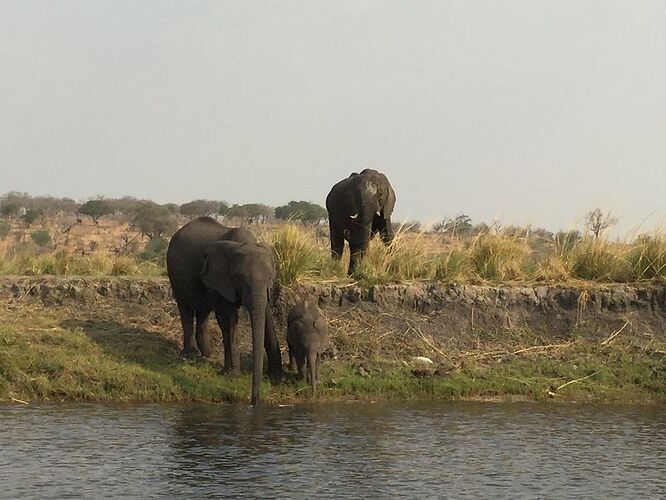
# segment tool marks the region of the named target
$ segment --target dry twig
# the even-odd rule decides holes
[[[557,391],[571,384],[577,383],[589,378],[599,373],[599,371],[597,371],[587,376],[577,379],[572,380],[561,385],[554,390]]]
[[[629,320],[625,318],[625,322],[623,326],[612,334],[605,340],[601,343],[602,346],[609,345],[610,342],[624,330],[629,323]]]

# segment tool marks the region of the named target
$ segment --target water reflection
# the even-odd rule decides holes
[[[160,406],[47,405],[1,407],[0,468],[4,482],[0,495],[9,498],[32,496],[59,498],[67,496],[158,496],[361,497],[422,497],[445,496],[541,497],[582,496],[600,498],[611,496],[658,497],[666,489],[666,417],[662,407],[573,406],[565,405],[511,405],[427,403],[356,404],[250,408],[246,406],[206,405]]]

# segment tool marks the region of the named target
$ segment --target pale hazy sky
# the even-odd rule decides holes
[[[666,219],[666,1],[421,1],[118,1],[0,1],[0,6],[0,193],[13,190],[83,199],[93,195],[132,196],[182,203],[198,197],[278,205],[296,198],[322,203],[331,185],[351,172],[373,166],[389,175],[397,195],[395,218],[431,221],[464,212],[475,221],[496,219],[557,229],[572,226],[597,205],[620,216],[623,229],[655,226]]]

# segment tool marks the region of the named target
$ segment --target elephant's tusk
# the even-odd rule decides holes
[[[357,213],[354,215],[350,216],[351,219],[355,219],[357,218],[359,214]]]

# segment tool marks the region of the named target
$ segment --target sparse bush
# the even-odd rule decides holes
[[[155,263],[160,266],[165,265],[166,251],[169,242],[164,238],[155,238],[147,243],[143,252],[138,255],[138,259],[141,261],[150,261]]]
[[[0,207],[0,215],[3,217],[9,217],[16,216],[19,211],[19,207],[17,204],[10,202],[4,202]]]
[[[7,222],[2,221],[4,222],[0,222],[0,240],[4,240],[7,237],[11,230],[11,225]]]
[[[47,246],[51,240],[50,232],[46,230],[36,230],[31,233],[31,238],[34,243],[41,247]]]
[[[132,258],[128,256],[116,256],[113,260],[110,272],[111,275],[116,276],[130,276],[138,274],[138,265],[136,261]]]

